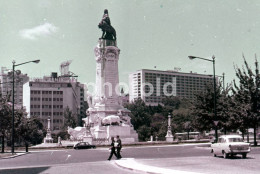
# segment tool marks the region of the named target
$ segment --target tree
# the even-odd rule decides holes
[[[260,100],[259,96],[260,90],[259,92],[260,86],[260,82],[259,65],[257,59],[255,55],[255,71],[253,71],[251,67],[248,64],[244,56],[243,54],[244,64],[246,65],[242,67],[242,69],[237,66],[234,67],[236,72],[236,76],[239,80],[239,87],[236,83],[234,79],[234,90],[233,90],[235,95],[241,95],[236,99],[240,99],[239,102],[243,101],[243,104],[248,106],[246,112],[247,113],[245,125],[250,126],[252,126],[254,130],[254,145],[257,145],[256,138],[256,129],[257,129],[260,118],[260,113],[259,115],[260,109]]]
[[[195,95],[195,99],[193,103],[192,110],[192,114],[194,119],[192,123],[196,129],[197,129],[200,131],[210,130],[215,127],[214,122],[215,118],[216,120],[214,113],[214,89],[212,84],[210,83],[211,84],[206,84],[206,87],[204,91],[202,91]],[[220,91],[220,87],[221,86],[217,85],[216,90],[216,97],[217,105],[219,105]],[[217,116],[217,120],[221,120],[221,118]],[[220,108],[219,106],[217,112],[217,114]]]
[[[167,132],[167,119],[160,113],[155,113],[152,118],[151,122],[150,126],[151,124],[151,136],[152,134],[155,138],[156,136],[160,139],[165,139],[165,136]]]
[[[148,127],[150,127],[151,119],[150,111],[149,110],[149,106],[147,106],[141,98],[138,98],[132,103],[126,105],[126,108],[130,110],[131,111],[130,115],[131,119],[131,123],[133,124],[135,130],[136,130],[140,129],[138,128],[144,125]]]
[[[145,125],[140,126],[137,130],[138,136],[140,141],[148,141],[150,136],[151,136],[151,128]]]
[[[41,143],[44,137],[43,125],[39,119],[39,118],[33,116],[29,118],[27,117],[22,117],[22,118],[16,132],[19,136],[24,142],[26,148],[26,152],[28,152],[28,148],[29,144],[30,143],[34,145],[39,144]]]
[[[5,138],[8,133],[9,130],[11,130],[12,112],[12,110],[10,104],[8,103],[10,98],[10,95],[3,97],[1,91],[0,94],[0,125],[1,143],[2,145],[1,150],[2,148],[1,152],[4,153],[5,146]]]
[[[75,116],[69,108],[70,107],[66,107],[64,113],[64,124],[63,129],[66,130],[67,130],[68,126],[69,127],[75,128],[77,124],[76,121]]]
[[[162,111],[163,115],[167,118],[169,113],[171,113],[175,110],[179,108],[181,104],[181,99],[179,97],[173,96],[169,96],[171,97],[166,97],[162,99],[162,102],[164,106]]]

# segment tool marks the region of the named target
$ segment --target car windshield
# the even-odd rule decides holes
[[[243,142],[243,139],[241,138],[228,138],[229,142]]]

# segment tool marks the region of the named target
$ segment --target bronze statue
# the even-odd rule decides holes
[[[108,10],[106,9],[105,8],[103,17],[102,19],[98,26],[102,31],[103,32],[102,35],[101,39],[114,40],[116,40],[116,32],[115,30],[111,25],[110,19],[108,14]]]

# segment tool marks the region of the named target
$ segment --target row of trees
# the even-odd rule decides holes
[[[260,82],[259,67],[257,59],[255,59],[255,65],[254,70],[249,66],[245,58],[243,56],[245,65],[240,68],[238,66],[234,66],[238,83],[235,80],[224,88],[221,82],[217,84],[216,92],[217,108],[216,106],[217,116],[217,120],[215,120],[214,113],[214,91],[213,84],[206,84],[206,89],[195,95],[195,100],[191,101],[174,97],[167,97],[162,101],[163,105],[153,106],[146,106],[144,102],[140,99],[138,99],[132,103],[125,106],[132,112],[131,115],[133,125],[139,135],[140,140],[148,140],[151,135],[164,139],[167,131],[167,117],[169,112],[173,116],[172,125],[173,132],[185,132],[193,130],[200,131],[200,132],[214,130],[215,126],[214,121],[218,121],[217,128],[224,133],[240,130],[243,135],[248,132],[248,128],[254,128],[254,133],[255,145],[256,143],[256,134],[260,118],[259,111],[260,113],[260,96],[259,98]]]
[[[26,147],[27,152],[29,144],[35,145],[42,143],[43,139],[46,134],[46,129],[43,125],[39,117],[35,116],[27,117],[27,114],[23,108],[16,108],[14,111],[14,128],[15,132],[14,136],[15,144],[21,146],[21,145]],[[10,95],[4,96],[3,97],[0,91],[0,132],[1,152],[4,153],[5,149],[5,144],[11,145],[12,127],[12,102],[10,102]],[[68,139],[69,137],[67,130],[68,126],[75,128],[77,123],[75,116],[67,106],[64,111],[64,124],[61,131],[57,134],[51,134],[56,143],[59,136],[63,139]]]
[[[20,109],[15,109],[14,114],[14,127],[15,133],[14,140],[15,138],[15,143],[21,145],[25,145],[26,149],[27,152],[28,150],[28,145],[31,144],[37,144],[41,143],[44,136],[44,133],[43,126],[39,119],[35,117],[31,117],[31,118],[26,117],[27,114],[23,108],[18,108]],[[10,95],[4,96],[0,93],[0,125],[1,147],[1,152],[4,154],[6,141],[7,141],[7,145],[11,143],[12,117],[12,104],[10,101]]]

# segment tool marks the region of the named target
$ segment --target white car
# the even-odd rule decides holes
[[[249,153],[251,149],[249,143],[245,143],[240,135],[223,135],[218,138],[218,142],[212,144],[211,147],[211,154],[212,152],[214,157],[216,157],[218,155],[222,156],[222,154],[224,158],[226,158],[230,155],[231,156],[239,154],[241,154],[243,158],[246,158],[248,152]]]

